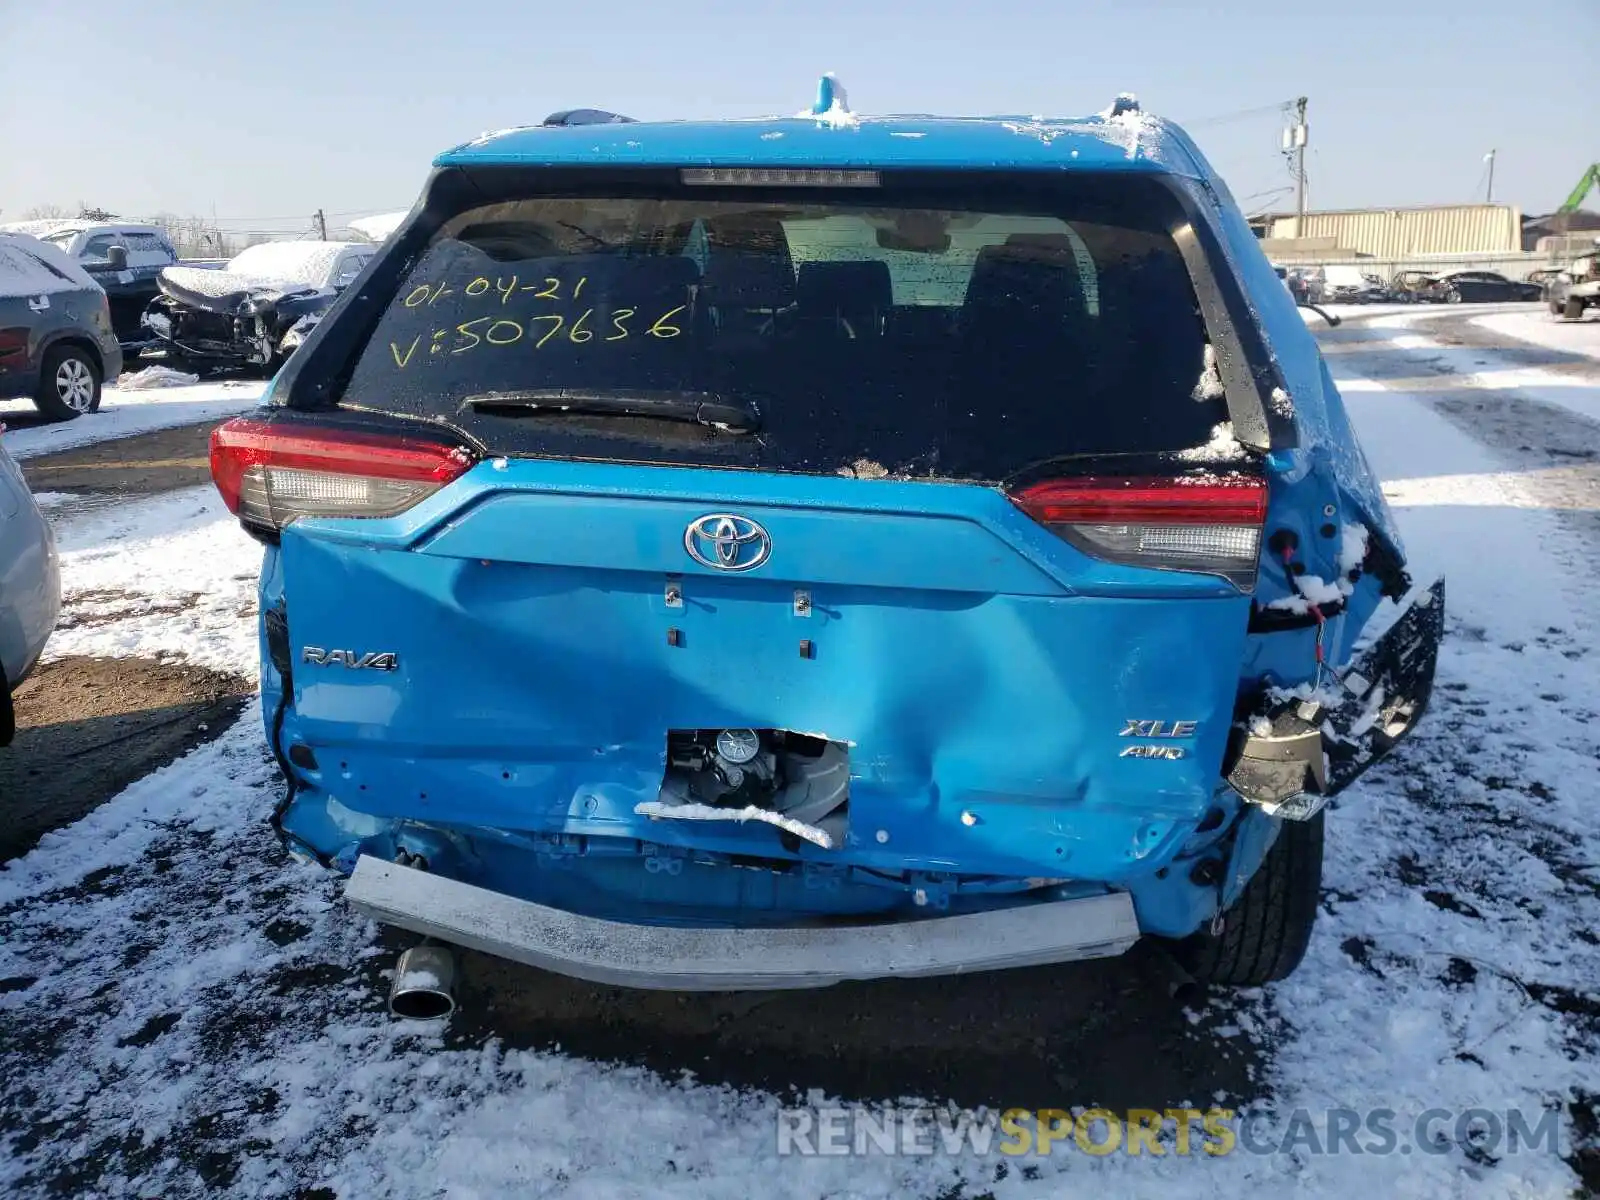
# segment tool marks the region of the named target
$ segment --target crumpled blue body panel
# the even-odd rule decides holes
[[[297,662],[283,739],[314,747],[319,767],[302,770],[301,810],[317,796],[368,818],[510,834],[649,843],[670,850],[894,873],[1077,879],[1122,886],[1172,861],[1213,805],[1245,638],[1246,597],[1212,577],[1120,567],[1086,557],[1021,514],[999,491],[979,486],[797,477],[528,460],[480,467],[417,509],[389,521],[301,521],[284,532],[262,604],[282,572],[291,645],[397,655],[394,672]],[[660,794],[669,728],[777,727],[846,744],[851,763],[849,836],[837,847],[789,846],[768,825],[652,820],[633,811]],[[681,533],[691,520],[734,503],[771,532],[774,554],[759,578],[723,577],[686,556]],[[1174,760],[1122,757],[1129,718],[1194,722]],[[306,839],[332,854],[370,826],[356,820],[345,834],[317,830]],[[810,615],[795,614],[795,590],[810,593]],[[516,891],[547,900],[535,878]],[[667,605],[668,583],[681,592],[681,608]]]

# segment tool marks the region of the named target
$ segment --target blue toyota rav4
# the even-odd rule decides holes
[[[1181,129],[1141,112],[1130,96],[1088,118],[856,118],[827,79],[814,111],[790,119],[644,124],[587,110],[477,139],[443,154],[410,216],[276,379],[268,405],[213,435],[212,472],[229,507],[267,546],[259,592],[266,733],[288,783],[273,820],[291,848],[350,875],[346,898],[380,922],[591,980],[660,989],[773,988],[1050,963],[1122,953],[1142,935],[1162,939],[1195,978],[1249,986],[1285,976],[1302,957],[1317,910],[1325,802],[1411,730],[1429,699],[1442,622],[1443,585],[1412,586],[1391,518],[1312,337],[1223,184]]]

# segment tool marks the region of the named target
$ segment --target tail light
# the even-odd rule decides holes
[[[1038,482],[1012,497],[1026,514],[1089,555],[1115,563],[1222,576],[1247,593],[1254,588],[1261,533],[1267,506],[1266,482],[1252,478],[1090,478]]]
[[[390,517],[410,508],[468,470],[474,462],[473,454],[459,446],[402,435],[280,424],[242,416],[224,424],[212,432],[210,456],[212,477],[227,507],[248,524],[279,530],[299,517]]]

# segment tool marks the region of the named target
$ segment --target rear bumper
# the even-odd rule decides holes
[[[581,916],[363,854],[344,892],[352,908],[378,921],[483,952],[596,983],[651,989],[694,991],[799,989],[857,980],[920,977],[1040,965],[1121,955],[1139,938],[1139,928],[1130,896],[1117,893],[930,919],[865,924],[746,929],[641,925]]]

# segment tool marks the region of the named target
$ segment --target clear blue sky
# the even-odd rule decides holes
[[[1332,0],[1318,4],[1248,0],[981,0],[615,1],[599,3],[379,0],[167,0],[142,6],[99,0],[0,0],[0,220],[40,204],[88,204],[131,215],[214,212],[240,228],[303,224],[318,206],[336,214],[409,207],[434,153],[485,130],[536,121],[557,108],[598,105],[644,118],[791,113],[808,104],[821,71],[836,71],[859,112],[1079,114],[1103,108],[1118,90],[1136,91],[1147,109],[1186,122],[1247,209],[1287,182],[1276,113],[1210,120],[1305,94],[1310,100],[1312,207],[1409,205],[1482,199],[1485,152],[1499,149],[1494,196],[1533,212],[1556,208],[1587,164],[1600,158],[1600,102],[1592,85],[1600,50],[1600,0],[1545,0],[1522,9],[1506,0]]]

